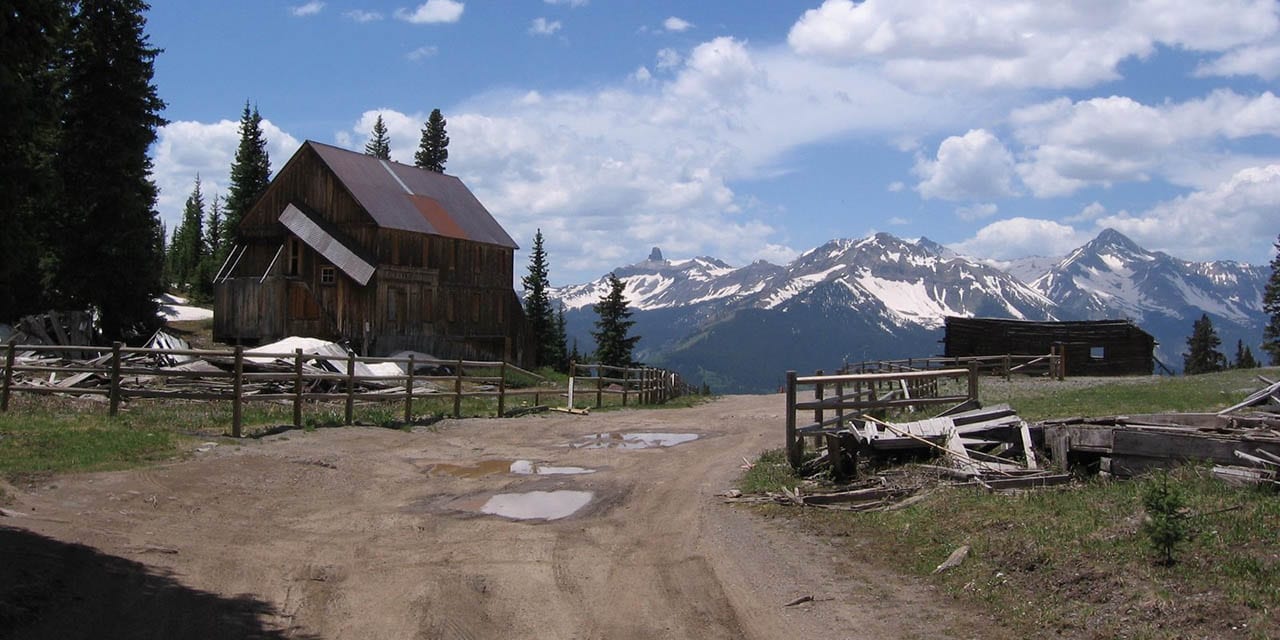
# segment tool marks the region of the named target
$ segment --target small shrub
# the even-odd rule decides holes
[[[1142,524],[1141,530],[1154,550],[1161,556],[1161,561],[1167,565],[1174,565],[1176,548],[1188,538],[1188,524],[1183,510],[1186,505],[1182,490],[1175,484],[1171,484],[1168,472],[1162,472],[1147,482],[1143,489],[1142,502],[1147,515]]]

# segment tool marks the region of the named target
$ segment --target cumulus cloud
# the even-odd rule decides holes
[[[298,17],[304,17],[318,14],[323,10],[325,3],[318,0],[312,0],[304,4],[291,7],[290,10],[291,14]]]
[[[965,221],[974,221],[992,217],[998,212],[998,206],[993,203],[979,203],[971,205],[959,207],[955,211],[958,218]]]
[[[343,15],[354,22],[363,23],[378,21],[383,19],[383,14],[377,11],[355,10],[351,10],[344,13]]]
[[[991,223],[978,231],[973,237],[951,246],[961,254],[1005,260],[1035,255],[1062,255],[1078,247],[1090,240],[1090,235],[1055,221],[1022,217],[1016,217]]]
[[[984,129],[974,129],[961,136],[953,136],[941,141],[935,159],[919,158],[913,171],[921,180],[916,189],[925,199],[966,200],[988,199],[1014,195],[1012,180],[1014,163],[1012,154],[994,135]]]
[[[550,21],[543,17],[538,17],[532,20],[529,30],[529,34],[547,36],[554,34],[562,28],[561,22],[557,21]]]
[[[1273,41],[1263,44],[1243,47],[1230,51],[1215,59],[1201,64],[1196,70],[1195,75],[1199,77],[1218,76],[1256,76],[1269,81],[1280,76],[1280,42]]]
[[[413,10],[401,8],[396,10],[395,14],[396,18],[413,24],[454,23],[460,20],[465,7],[464,3],[453,0],[428,0]]]
[[[669,32],[683,32],[693,27],[693,24],[676,16],[672,16],[665,19],[663,23],[663,28]]]
[[[790,30],[787,43],[798,53],[837,63],[865,61],[880,64],[894,78],[913,85],[939,88],[961,86],[988,87],[1083,87],[1119,78],[1118,65],[1126,59],[1151,56],[1158,45],[1193,51],[1220,52],[1262,41],[1278,30],[1277,6],[1270,0],[1226,0],[1214,3],[1170,3],[1160,0],[1046,4],[1036,0],[868,0],[856,4],[851,0],[827,0],[818,8],[806,11]]]
[[[657,63],[656,65],[658,69],[663,69],[677,67],[681,62],[681,57],[679,53],[673,49],[669,48],[663,48],[658,51],[656,55]]]
[[[1081,211],[1074,215],[1064,218],[1063,221],[1072,224],[1094,220],[1106,213],[1106,207],[1097,201],[1095,201],[1084,207]]]

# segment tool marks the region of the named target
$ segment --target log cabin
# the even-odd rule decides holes
[[[1043,355],[1055,351],[1063,355],[1066,376],[1151,375],[1154,369],[1154,350],[1156,342],[1153,336],[1127,320],[1069,321],[1042,322],[992,318],[969,318],[950,316],[945,318],[945,357],[1013,355]]]
[[[423,352],[439,358],[496,359],[526,365],[531,354],[522,309],[513,287],[514,252],[518,246],[459,178],[307,140],[282,168],[238,225],[238,241],[215,278],[214,339],[229,343],[260,344],[295,335],[343,341],[362,355],[383,356],[403,350]]]

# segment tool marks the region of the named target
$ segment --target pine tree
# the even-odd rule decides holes
[[[108,337],[135,337],[158,323],[156,298],[163,290],[163,234],[155,206],[157,190],[150,177],[151,165],[148,152],[164,119],[159,115],[165,106],[152,83],[155,59],[160,50],[150,46],[144,33],[146,4],[140,0],[79,0],[67,49],[66,86],[58,164],[63,191],[58,214],[47,221],[52,239],[43,263],[47,298],[61,308],[94,308],[99,312],[100,328]]]
[[[224,244],[222,240],[224,231],[219,196],[215,194],[211,200],[207,221],[204,226],[204,235],[202,239],[203,255],[192,278],[190,296],[193,301],[204,302],[212,300],[214,292],[213,280],[225,257],[223,250]]]
[[[365,153],[384,160],[390,160],[390,140],[381,114],[379,114],[373,126],[371,140],[365,145]]]
[[[567,347],[567,340],[566,313],[564,305],[560,304],[555,317],[552,338],[553,365],[556,370],[562,372],[568,372],[569,355]]]
[[[240,141],[230,173],[230,188],[225,200],[225,237],[233,240],[239,237],[239,223],[266,189],[270,180],[270,162],[261,125],[262,119],[255,105],[251,112],[249,102],[246,101],[240,123]]]
[[[1268,353],[1270,365],[1280,365],[1280,236],[1274,246],[1278,253],[1271,261],[1271,275],[1264,289],[1263,308],[1268,315],[1268,321],[1264,328],[1262,350]]]
[[[556,354],[553,346],[555,321],[548,293],[550,286],[548,278],[549,270],[543,237],[539,228],[535,235],[528,268],[528,274],[521,279],[524,292],[524,309],[527,323],[535,349],[535,366],[556,366]]]
[[[633,363],[633,351],[640,336],[628,336],[630,328],[636,323],[630,319],[631,312],[627,308],[627,301],[623,294],[624,284],[614,273],[610,273],[608,279],[609,292],[603,296],[593,307],[598,316],[595,323],[596,329],[592,334],[596,342],[596,358],[601,364],[618,367],[626,367]]]
[[[443,174],[445,165],[448,159],[448,150],[449,138],[446,132],[446,121],[438,108],[432,111],[422,131],[419,150],[415,154],[415,165],[421,168]]]
[[[1221,341],[1206,313],[1194,323],[1192,335],[1187,340],[1188,351],[1184,355],[1184,374],[1190,375],[1220,371],[1226,368],[1226,357],[1217,349],[1221,346]]]
[[[1256,368],[1259,366],[1248,346],[1244,345],[1243,340],[1238,340],[1236,353],[1233,367],[1237,369],[1247,369]]]
[[[189,290],[193,284],[199,264],[205,256],[204,246],[205,236],[203,227],[205,214],[203,197],[200,178],[197,174],[193,189],[185,204],[183,217],[174,235],[168,251],[169,279],[171,283],[184,290]]]
[[[69,3],[63,0],[6,0],[0,3],[0,87],[0,192],[0,323],[38,311],[43,305],[43,290],[40,271],[41,253],[49,240],[58,241],[55,234],[48,238],[41,228],[57,213],[59,196],[55,156],[63,94],[64,46],[71,15]]]

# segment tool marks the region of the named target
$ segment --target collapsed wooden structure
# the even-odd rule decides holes
[[[950,358],[976,356],[1057,354],[1061,359],[1062,376],[1151,375],[1155,365],[1154,352],[1155,338],[1128,320],[1067,321],[1041,322],[994,318],[969,318],[949,316],[945,320],[945,356]]]

